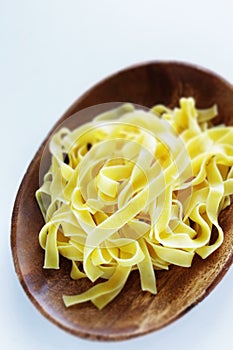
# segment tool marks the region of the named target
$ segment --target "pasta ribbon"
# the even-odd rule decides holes
[[[196,253],[205,259],[220,246],[224,238],[224,233],[218,222],[219,213],[230,205],[233,192],[233,126],[213,126],[212,121],[217,114],[217,105],[201,110],[196,108],[194,98],[180,98],[179,107],[172,109],[162,105],[157,105],[147,111],[136,108],[130,104],[126,104],[97,116],[90,122],[74,130],[63,128],[53,135],[50,142],[51,164],[44,178],[42,186],[36,191],[36,197],[45,222],[39,234],[39,243],[45,251],[44,268],[51,269],[59,269],[59,260],[60,254],[71,261],[71,278],[76,280],[87,278],[95,284],[83,293],[75,295],[64,295],[63,299],[66,307],[89,301],[101,310],[120,293],[132,270],[138,271],[142,290],[156,294],[156,270],[167,270],[171,264],[189,268]]]

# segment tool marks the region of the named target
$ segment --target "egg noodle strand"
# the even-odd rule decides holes
[[[131,104],[126,104],[97,116],[90,122],[72,131],[66,128],[60,129],[50,140],[51,165],[44,177],[43,185],[36,191],[36,197],[45,221],[39,235],[39,243],[45,251],[44,268],[51,269],[59,269],[59,255],[71,260],[71,278],[75,280],[86,278],[95,283],[91,288],[78,295],[64,295],[63,299],[66,307],[89,301],[101,309],[119,294],[126,282],[131,271],[138,270],[142,290],[157,294],[155,270],[168,269],[170,264],[186,267],[190,267],[195,253],[205,259],[220,246],[224,238],[223,231],[218,222],[219,213],[230,204],[230,196],[233,192],[233,128],[222,125],[213,126],[212,121],[217,114],[216,106],[204,110],[196,109],[194,98],[181,98],[179,107],[172,110],[162,105],[157,105],[149,111],[137,109]],[[216,238],[212,235],[213,230],[217,233]]]

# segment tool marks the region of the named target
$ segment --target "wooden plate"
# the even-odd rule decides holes
[[[12,219],[11,245],[16,272],[25,291],[33,303],[43,315],[60,327],[76,335],[87,338],[106,340],[120,340],[148,333],[165,326],[179,317],[205,297],[221,279],[232,263],[233,255],[233,209],[232,205],[222,213],[220,221],[225,234],[224,242],[220,248],[206,260],[195,257],[192,267],[188,269],[172,266],[168,272],[164,271],[157,273],[158,294],[154,296],[147,292],[141,291],[137,272],[132,273],[125,287],[118,297],[100,312],[91,303],[87,303],[69,308],[65,308],[61,296],[65,294],[75,294],[86,289],[89,284],[86,280],[76,281],[70,280],[70,262],[62,258],[60,271],[42,269],[44,253],[38,242],[38,234],[43,224],[43,220],[35,198],[35,192],[39,185],[39,168],[42,155],[49,135],[41,146],[28,168],[19,189],[15,203]],[[201,68],[186,64],[174,62],[151,62],[128,68],[113,75],[97,84],[83,95],[70,107],[50,133],[51,134],[59,124],[76,112],[90,106],[106,102],[130,102],[150,107],[159,102],[171,107],[176,106],[180,97],[185,96],[194,96],[199,108],[208,107],[217,102],[219,113],[219,120],[233,126],[233,87],[219,76]]]

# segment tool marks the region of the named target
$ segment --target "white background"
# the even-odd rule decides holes
[[[184,1],[160,0],[48,0],[0,0],[0,122],[1,127],[0,148],[1,152],[0,171],[0,314],[0,349],[23,350],[101,349],[139,349],[143,348],[164,350],[168,349],[191,350],[196,349],[229,350],[233,348],[232,332],[233,314],[233,269],[230,270],[223,280],[207,298],[183,317],[171,325],[153,334],[119,343],[106,343],[86,341],[73,336],[59,329],[44,318],[34,307],[23,292],[14,271],[10,248],[10,224],[12,208],[19,184],[29,163],[47,132],[72,102],[92,85],[115,71],[135,63],[155,59],[178,60],[196,63],[215,71],[233,83],[233,1],[229,0]]]

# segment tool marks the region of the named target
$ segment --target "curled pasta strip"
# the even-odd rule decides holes
[[[45,250],[44,268],[59,269],[59,255],[63,256],[71,261],[71,278],[76,280],[87,278],[97,284],[81,294],[62,297],[67,307],[88,301],[101,309],[117,296],[124,286],[131,271],[138,270],[142,290],[157,294],[155,270],[168,270],[170,263],[189,268],[196,253],[205,259],[220,246],[224,238],[223,231],[218,222],[219,213],[230,204],[230,197],[233,192],[233,128],[225,126],[213,126],[212,120],[217,114],[217,106],[201,110],[196,109],[194,98],[181,98],[179,106],[173,110],[161,105],[156,105],[149,111],[135,109],[133,105],[127,104],[99,115],[90,122],[72,131],[66,128],[60,130],[51,138],[50,151],[52,156],[50,168],[45,175],[43,185],[36,191],[36,197],[45,221],[39,235],[40,246]],[[213,227],[217,233],[217,239],[212,236]]]

